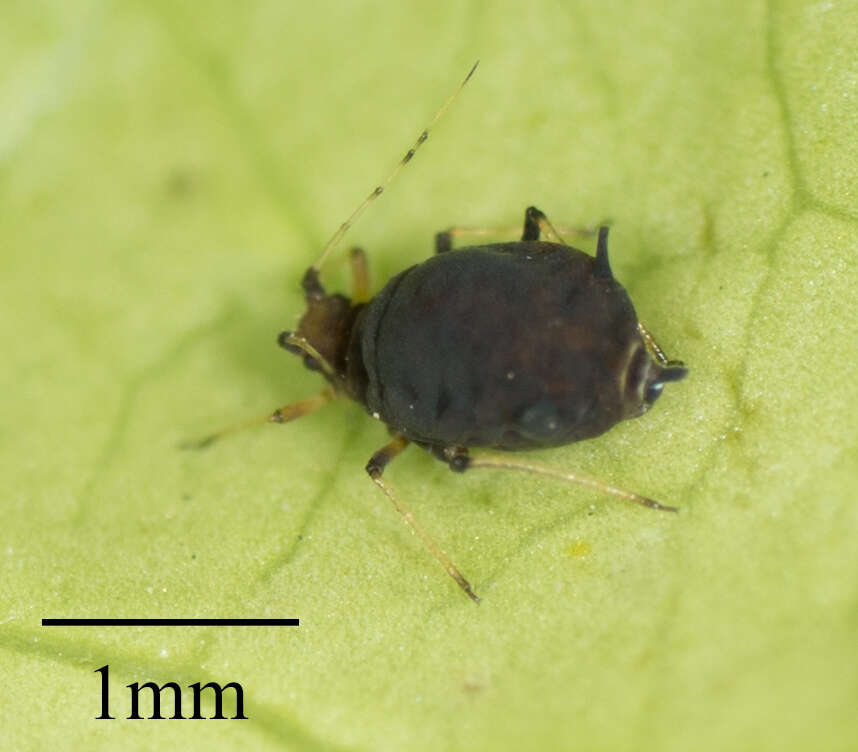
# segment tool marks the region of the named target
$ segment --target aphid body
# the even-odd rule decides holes
[[[376,199],[426,140],[428,133],[473,73],[473,68],[383,184],[373,190],[336,232],[302,280],[307,307],[296,332],[281,332],[279,345],[302,357],[306,366],[322,373],[329,385],[318,395],[286,406],[265,417],[270,422],[287,422],[312,412],[339,396],[349,396],[387,426],[394,438],[371,457],[365,469],[446,570],[475,602],[479,600],[466,579],[415,519],[382,476],[386,465],[410,443],[416,443],[460,473],[473,468],[509,469],[542,474],[584,485],[656,509],[676,512],[675,508],[592,478],[519,459],[504,451],[471,456],[470,448],[513,450],[556,446],[600,435],[621,420],[643,415],[659,396],[665,383],[683,378],[687,372],[681,361],[669,361],[638,318],[628,295],[611,272],[607,247],[608,227],[600,227],[595,257],[567,245],[542,212],[532,206],[526,210],[521,240],[452,249],[454,238],[475,232],[455,227],[436,235],[436,255],[394,276],[374,298],[370,296],[366,257],[360,249],[351,249],[353,297],[327,293],[320,280],[320,270],[330,252],[361,213]],[[221,431],[194,445],[203,447],[227,432]]]
[[[536,240],[476,246],[439,254],[394,276],[371,301],[354,305],[341,295],[328,296],[318,284],[312,284],[307,297],[308,309],[296,333],[312,345],[333,368],[327,380],[389,426],[392,432],[431,450],[437,456],[455,460],[468,446],[512,450],[555,446],[597,436],[621,420],[642,415],[659,396],[664,382],[684,376],[682,367],[660,363],[646,347],[631,300],[610,272],[605,233],[597,258],[569,246]],[[542,213],[529,208],[526,225]],[[307,364],[318,368],[309,354]]]
[[[560,238],[543,213],[534,207],[526,209],[522,240],[451,250],[455,229],[437,234],[435,256],[394,276],[375,297],[368,300],[365,256],[358,248],[351,251],[356,300],[324,291],[316,267],[309,268],[303,279],[307,308],[296,333],[282,332],[279,341],[284,348],[303,356],[305,365],[324,374],[332,389],[315,400],[299,403],[299,411],[277,411],[271,418],[280,421],[301,416],[339,394],[347,395],[388,426],[395,439],[372,456],[365,469],[470,598],[478,600],[469,583],[407,510],[382,477],[385,466],[409,444],[415,442],[459,472],[478,467],[522,470],[564,478],[656,509],[676,511],[653,500],[583,476],[499,456],[471,457],[470,447],[510,450],[555,446],[597,436],[622,420],[643,415],[660,395],[665,382],[682,380],[687,372],[682,362],[668,360],[638,318],[625,290],[614,277],[608,260],[607,227],[600,228],[595,258],[562,243],[539,240],[541,232]]]

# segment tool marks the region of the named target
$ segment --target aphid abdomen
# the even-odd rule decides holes
[[[642,346],[635,312],[623,288],[614,280],[594,277],[594,259],[581,251],[555,244],[535,241],[478,246],[435,256],[395,277],[367,307],[361,319],[360,346],[366,377],[365,405],[370,413],[375,413],[395,431],[413,441],[442,446],[484,446],[508,449],[558,445],[600,434],[631,413],[617,376],[632,349]]]

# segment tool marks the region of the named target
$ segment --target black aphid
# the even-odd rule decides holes
[[[608,257],[608,227],[600,227],[595,258],[566,244],[544,214],[533,206],[526,210],[521,241],[467,247],[452,251],[453,238],[474,232],[456,227],[436,235],[436,255],[394,276],[375,297],[370,297],[366,257],[360,249],[351,250],[353,297],[326,293],[318,274],[330,251],[369,204],[378,197],[427,138],[429,132],[471,76],[475,66],[383,184],[373,190],[327,244],[320,259],[305,274],[303,281],[307,308],[296,332],[282,332],[278,342],[328,381],[322,394],[277,410],[265,420],[284,423],[307,414],[339,396],[350,397],[388,427],[394,439],[371,457],[365,469],[452,577],[475,602],[479,600],[465,578],[407,510],[382,476],[385,466],[410,443],[418,444],[459,473],[474,468],[514,469],[543,474],[578,483],[660,510],[677,511],[653,500],[578,474],[557,470],[501,453],[470,454],[470,448],[513,450],[556,446],[600,435],[621,420],[643,415],[661,394],[664,384],[684,378],[687,372],[681,361],[669,361],[637,317],[626,291],[613,276]],[[197,443],[208,445],[225,431]]]

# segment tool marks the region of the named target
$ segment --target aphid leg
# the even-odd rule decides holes
[[[561,244],[568,245],[562,237],[566,235],[573,235],[578,237],[587,238],[597,235],[603,228],[611,224],[611,220],[604,220],[593,226],[581,227],[582,226],[553,225],[548,219],[544,213],[535,207],[531,206],[526,209],[522,240],[538,240],[543,239]]]
[[[541,233],[545,235],[545,239],[555,243],[567,244],[559,234],[588,238],[596,234],[597,229],[593,227],[570,227],[566,225],[553,226],[545,215],[535,207],[531,205],[524,214],[524,229],[521,240],[539,240]],[[435,235],[435,253],[442,253],[453,250],[453,241],[460,238],[515,236],[519,231],[519,227],[451,227]]]
[[[420,147],[427,139],[431,130],[442,117],[470,79],[479,64],[478,60],[454,92],[446,101],[429,123],[422,131],[412,146],[407,151],[393,170],[383,182],[376,186],[341,225],[325,245],[319,258],[312,268],[317,274],[325,262],[329,254],[337,245],[348,230],[375,199],[379,197],[412,158]]]
[[[320,281],[318,272],[315,268],[311,267],[306,270],[301,284],[305,294],[305,299],[308,303],[314,300],[322,300],[326,294],[325,290]]]
[[[370,285],[368,264],[365,252],[360,247],[353,247],[350,251],[350,261],[352,277],[352,304],[366,303],[370,298]]]
[[[408,440],[401,436],[397,436],[391,442],[373,454],[366,466],[366,470],[373,481],[385,494],[405,521],[417,535],[446,571],[475,603],[479,603],[479,599],[468,582],[431,536],[420,526],[409,509],[403,505],[389,483],[382,479],[382,475],[387,464],[404,450],[408,444]]]
[[[592,477],[554,468],[501,454],[482,454],[476,457],[471,457],[460,451],[449,459],[451,469],[461,472],[475,468],[490,468],[522,471],[555,478],[578,484],[608,494],[660,511],[678,512],[678,508],[661,504],[659,502],[618,487],[612,486]]]
[[[454,240],[475,237],[502,237],[515,236],[521,232],[520,226],[503,228],[455,226],[435,234],[435,253],[443,253],[453,249]],[[553,235],[559,239],[561,231],[564,235],[573,235],[577,237],[592,237],[598,231],[592,227],[579,227],[560,225],[553,229]],[[536,235],[535,239],[539,240],[539,226],[536,224]],[[526,231],[527,229],[527,216],[526,218]]]
[[[546,241],[567,245],[563,239],[547,218],[545,214],[535,207],[531,206],[526,209],[523,231],[521,241],[533,241],[540,240],[542,235]]]
[[[647,348],[654,356],[660,365],[665,366],[669,362],[663,351],[647,328],[639,321],[638,324],[638,330]]]
[[[463,238],[474,237],[500,237],[512,235],[516,233],[518,228],[467,227],[461,226],[456,226],[437,233],[435,237],[435,253],[438,254],[452,250],[454,240]]]
[[[667,368],[682,368],[685,364],[679,360],[669,360],[648,329],[639,321],[638,324],[638,330],[646,345],[648,350],[652,353],[661,366]]]
[[[449,230],[443,231],[436,234],[435,239],[435,251],[436,255],[452,250],[454,232],[456,228],[450,228]]]
[[[228,426],[199,440],[181,442],[180,449],[203,449],[208,447],[225,436],[239,431],[266,423],[284,423],[292,421],[316,411],[335,398],[335,392],[328,386],[319,394],[284,406],[271,413]]]

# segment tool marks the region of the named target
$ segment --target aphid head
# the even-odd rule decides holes
[[[645,409],[651,407],[661,394],[665,383],[678,381],[683,379],[687,376],[688,370],[681,361],[671,361],[664,365],[653,364],[648,374],[644,393],[644,401]]]
[[[311,267],[306,273],[303,282],[307,307],[301,319],[296,332],[281,332],[277,342],[291,353],[301,356],[305,366],[310,370],[321,372],[335,386],[339,386],[338,382],[343,376],[345,368],[345,357],[355,317],[361,306],[354,306],[350,299],[340,294],[327,294],[319,281],[317,271]]]
[[[662,362],[652,354],[641,341],[632,346],[630,358],[623,373],[623,395],[629,417],[636,417],[645,413],[661,395],[665,383],[679,381],[686,377],[688,370],[681,361],[668,361]]]

